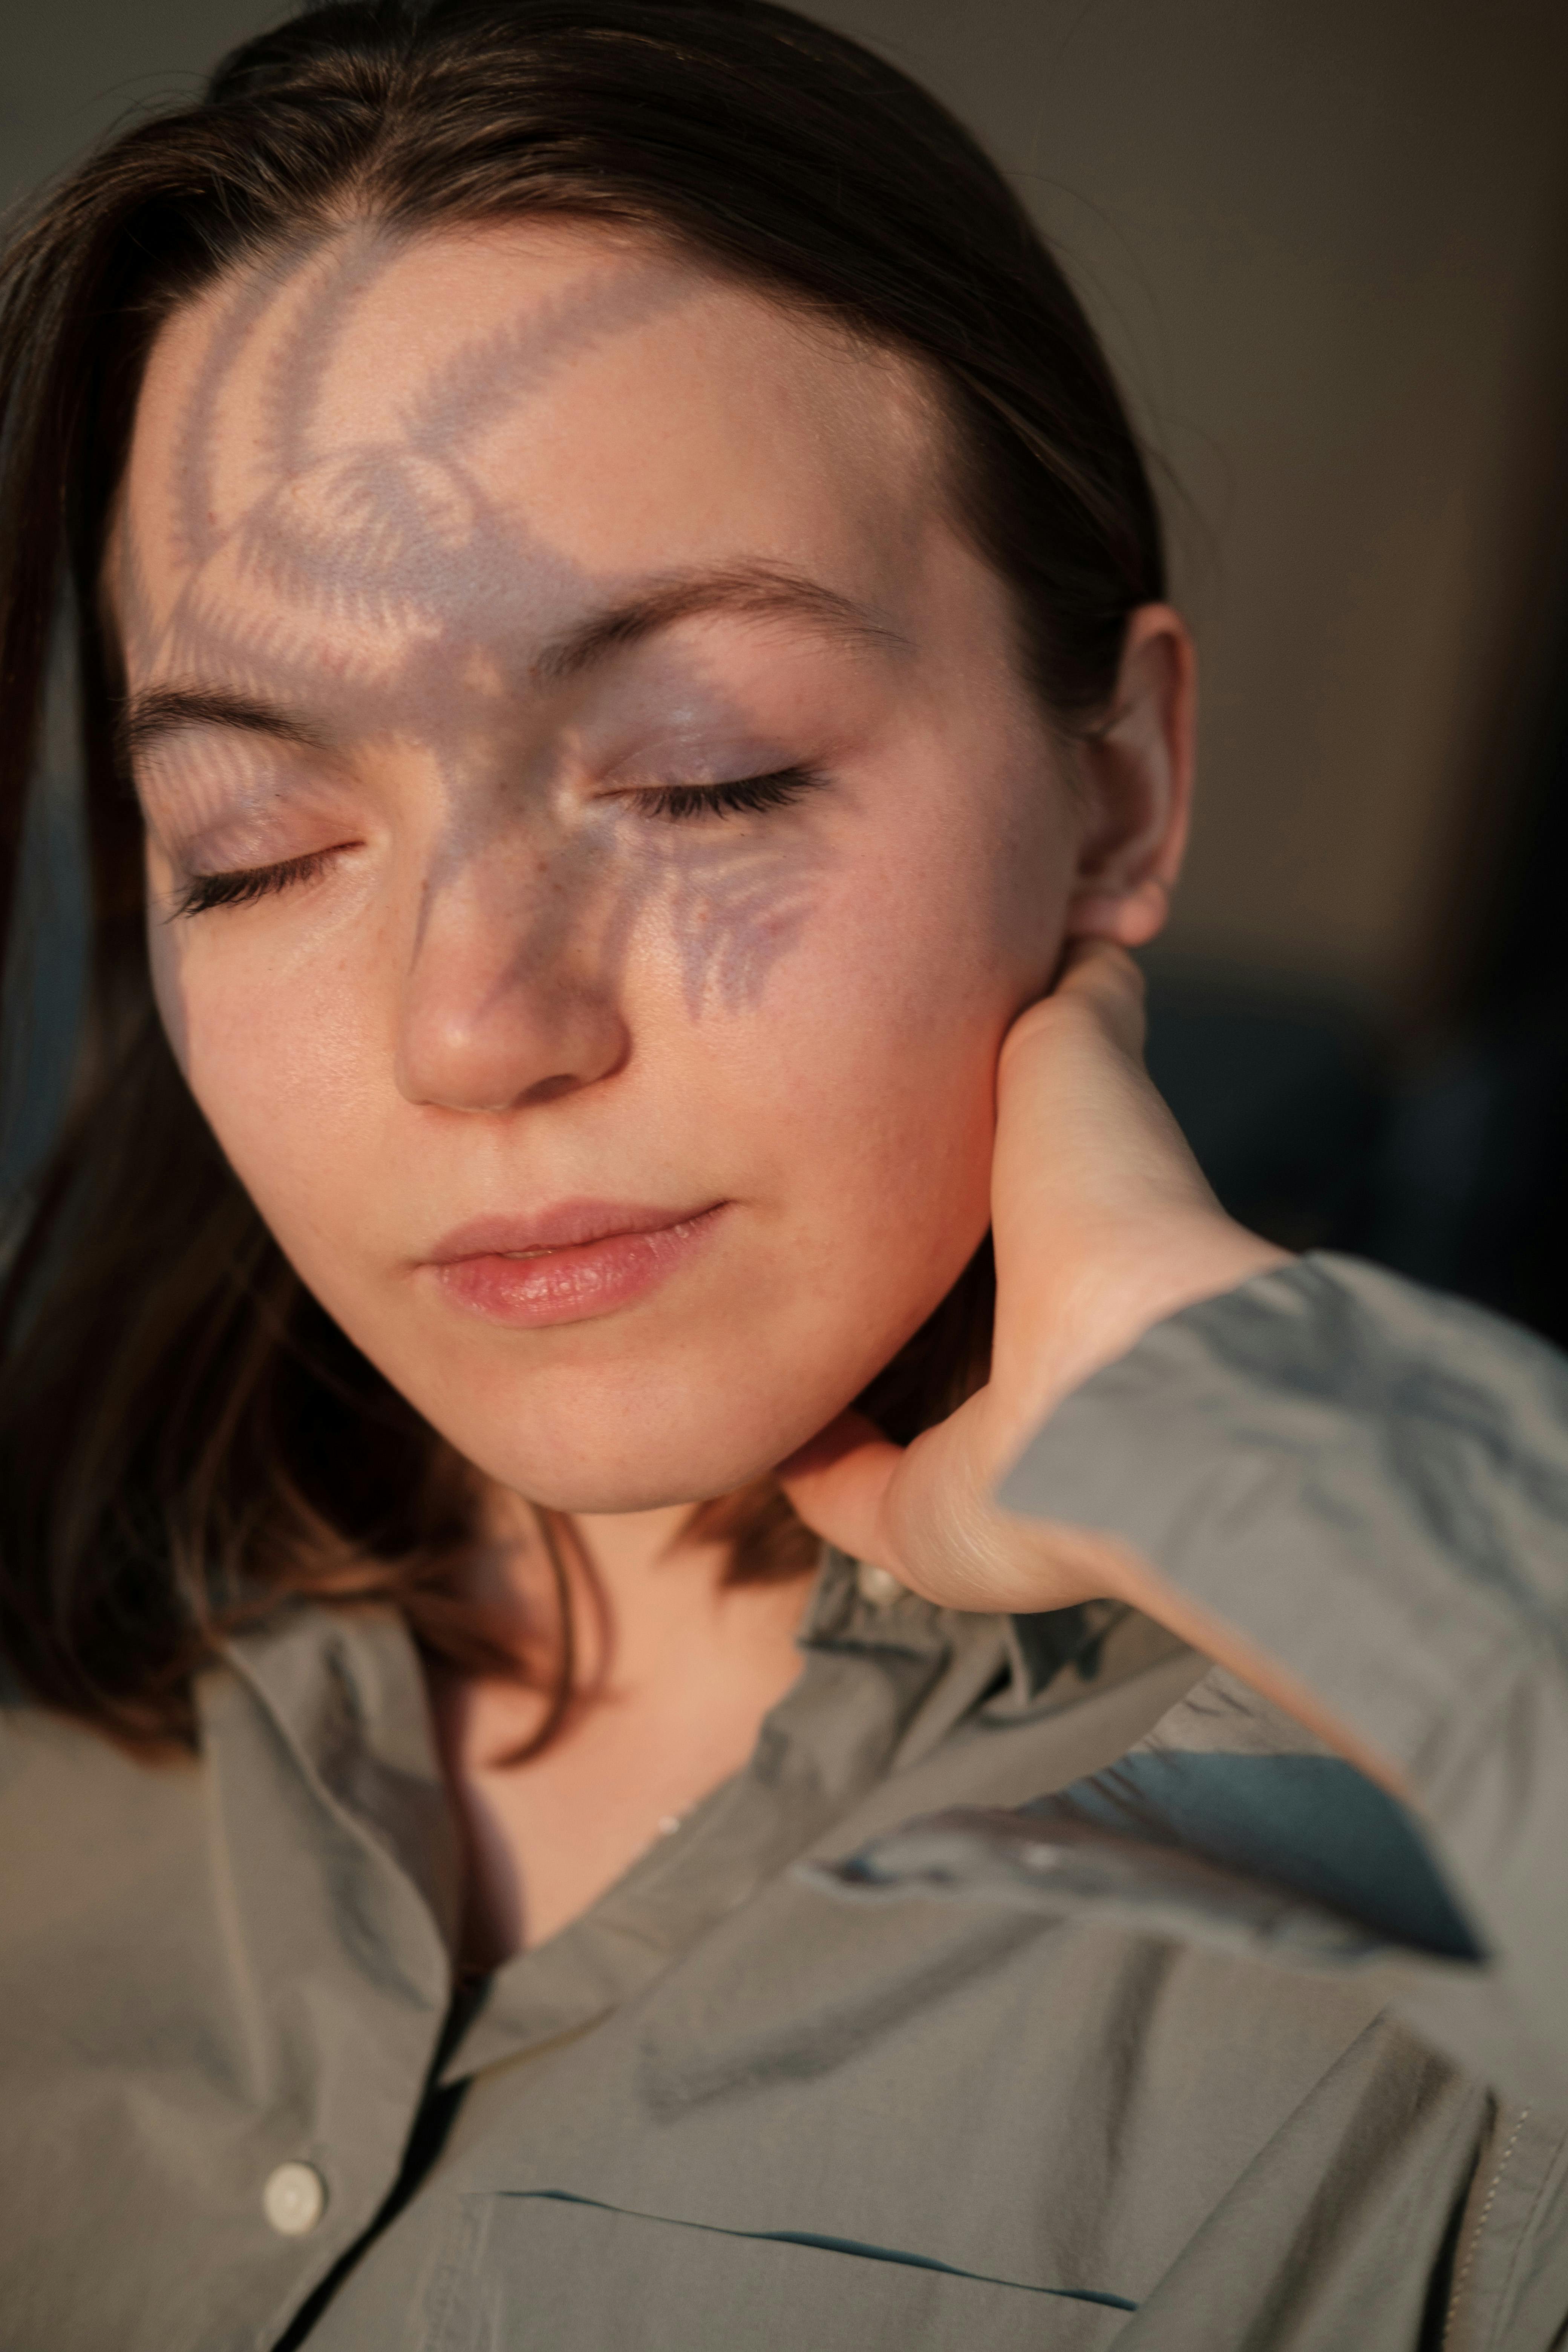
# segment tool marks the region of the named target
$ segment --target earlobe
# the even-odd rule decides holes
[[[1078,748],[1085,815],[1079,848],[1077,882],[1065,919],[1067,938],[1102,937],[1128,949],[1145,945],[1163,929],[1185,847],[1193,776],[1195,704],[1195,663],[1192,641],[1181,616],[1166,604],[1137,608],[1129,618],[1115,697],[1106,723]]]
[[[1101,938],[1130,950],[1146,945],[1163,930],[1169,914],[1170,890],[1163,880],[1151,876],[1137,885],[1117,892],[1086,889],[1079,893],[1068,906],[1065,934],[1069,939]]]

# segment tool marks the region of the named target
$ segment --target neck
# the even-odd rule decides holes
[[[608,1626],[612,1629],[617,1682],[658,1663],[668,1647],[710,1627],[723,1613],[731,1547],[694,1540],[684,1534],[692,1507],[674,1507],[622,1514],[579,1514],[574,1519],[601,1593]]]
[[[716,1580],[721,1577],[726,1564],[718,1547],[693,1545],[683,1534],[695,1508],[689,1505],[673,1505],[653,1509],[623,1513],[582,1513],[572,1515],[574,1524],[607,1589],[617,1592],[645,1586],[649,1579],[674,1568],[690,1575],[701,1561]]]
[[[740,1641],[744,1646],[791,1635],[799,1616],[810,1571],[760,1585],[731,1584],[731,1546],[686,1535],[694,1507],[679,1504],[642,1512],[575,1514],[573,1521],[586,1556],[586,1569],[571,1543],[560,1547],[571,1586],[581,1683],[626,1693],[667,1676],[676,1665]],[[532,1511],[517,1498],[496,1490],[491,1507],[501,1599],[511,1598],[534,1622],[552,1606],[549,1569]]]
[[[585,1907],[706,1794],[744,1766],[766,1714],[784,1698],[801,1668],[795,1640],[811,1571],[736,1583],[729,1578],[730,1547],[686,1536],[688,1508],[584,1517],[576,1524],[590,1567],[568,1536],[556,1549],[571,1586],[574,1699],[544,1744],[537,1744],[550,1702],[546,1683],[501,1675],[437,1675],[432,1696],[447,1769],[462,1808],[469,1842],[468,1955],[483,1968],[550,1934]],[[491,1495],[491,1544],[475,1566],[475,1592],[512,1621],[522,1641],[559,1621],[549,1553],[530,1508],[498,1492]]]

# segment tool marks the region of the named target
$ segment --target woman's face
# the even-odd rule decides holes
[[[637,1508],[723,1493],[772,1466],[841,1409],[938,1304],[986,1230],[995,1053],[1012,1016],[1050,980],[1082,866],[1085,821],[1016,664],[1005,592],[950,520],[940,439],[913,374],[658,247],[560,223],[396,241],[366,229],[228,281],[172,319],[152,352],[110,558],[109,587],[126,651],[134,762],[147,821],[150,934],[158,1001],[188,1082],[236,1171],[307,1286],[395,1386],[482,1470],[539,1501],[587,1511]]]

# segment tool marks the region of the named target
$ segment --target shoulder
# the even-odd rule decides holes
[[[0,1877],[8,1891],[4,1913],[11,1931],[0,1928],[0,1983],[10,1974],[7,1956],[24,1946],[33,1968],[54,1952],[57,1937],[78,1953],[85,1949],[84,1929],[96,1923],[115,1937],[143,1909],[166,1898],[176,1859],[202,1847],[203,1770],[199,1759],[183,1751],[141,1759],[86,1724],[31,1703],[12,1687],[0,1697]]]

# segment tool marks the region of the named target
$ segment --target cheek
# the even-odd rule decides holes
[[[971,809],[962,828],[950,822],[951,794],[922,805],[912,793],[898,824],[865,838],[832,875],[755,1010],[736,1104],[767,1105],[779,1150],[795,1157],[792,1180],[820,1225],[825,1247],[862,1247],[867,1263],[889,1266],[910,1251],[929,1268],[962,1265],[987,1222],[995,1058],[1011,1019],[1047,984],[1060,949],[1069,872],[1061,821],[1042,793],[1034,808],[998,807],[986,824]],[[891,1209],[909,1250],[900,1249],[884,1222]]]
[[[199,934],[154,973],[160,1008],[193,1094],[230,1163],[287,1252],[312,1234],[329,1238],[343,1223],[343,1202],[356,1197],[381,1134],[369,1066],[374,1045],[351,970],[333,960],[329,969],[290,969],[261,955],[205,950]]]
[[[184,940],[180,929],[153,910],[160,901],[150,888],[147,919],[147,942],[150,971],[155,1004],[176,1063],[188,1080],[190,1073],[190,1044],[186,996]]]
[[[1047,985],[1060,950],[1070,870],[1065,830],[1054,796],[1041,791],[1005,794],[1000,786],[969,799],[952,786],[906,793],[895,821],[867,834],[827,898],[811,940],[801,984],[814,992],[821,1014],[837,1018],[847,1047],[860,1032],[874,1054],[881,1037],[899,1047],[885,1055],[886,1084],[892,1087],[930,1076],[947,1054],[964,1054],[978,1035],[999,1041],[1008,1021]]]

